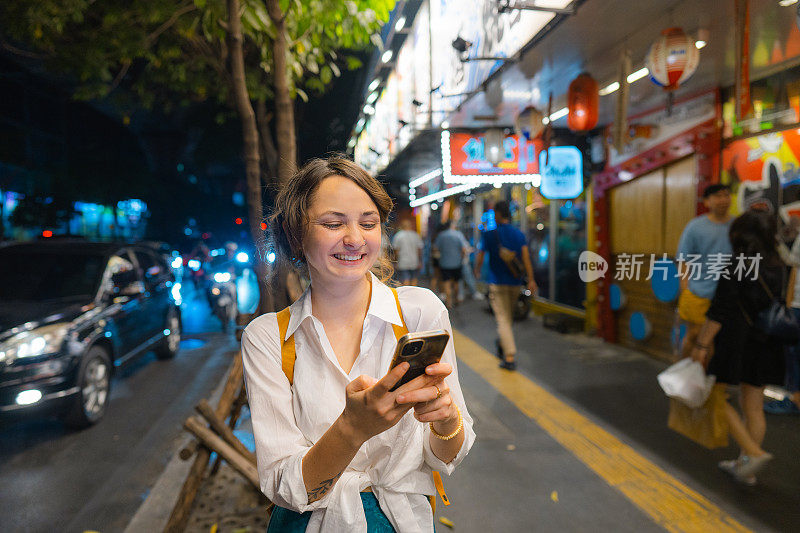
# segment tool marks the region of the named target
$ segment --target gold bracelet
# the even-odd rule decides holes
[[[458,425],[455,431],[448,435],[445,436],[438,434],[434,428],[433,422],[429,423],[431,432],[433,436],[441,440],[447,441],[452,439],[458,435],[461,431],[463,427],[463,421],[462,416],[459,409],[457,405],[455,405],[458,415]]]

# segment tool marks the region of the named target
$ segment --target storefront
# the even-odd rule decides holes
[[[677,268],[675,262],[679,239],[685,225],[702,211],[701,192],[709,184],[716,181],[719,171],[719,104],[716,90],[676,103],[670,113],[662,109],[632,117],[629,122],[633,137],[622,154],[609,147],[607,168],[594,177],[594,207],[593,234],[599,255],[609,263],[608,274],[595,282],[598,290],[599,330],[604,339],[638,348],[662,359],[673,359],[682,333],[676,321],[675,303],[678,296]]]

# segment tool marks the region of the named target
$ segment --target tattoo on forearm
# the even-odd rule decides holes
[[[341,472],[335,476],[329,479],[322,481],[319,486],[307,492],[308,498],[308,503],[311,503],[320,499],[330,490],[342,474]]]

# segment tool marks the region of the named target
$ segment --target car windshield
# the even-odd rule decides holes
[[[99,285],[106,263],[105,256],[94,253],[60,253],[37,250],[15,250],[10,248],[0,251],[0,301],[18,300],[39,301],[93,296]]]

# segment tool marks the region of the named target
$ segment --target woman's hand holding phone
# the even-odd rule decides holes
[[[399,402],[398,397],[406,398],[407,394],[415,394],[422,389],[428,392],[422,396],[437,395],[435,385],[439,386],[443,398],[445,394],[442,379],[451,372],[450,365],[440,363],[428,366],[425,374],[404,384],[394,391],[390,390],[400,381],[410,367],[409,363],[403,362],[391,369],[380,381],[368,375],[361,375],[346,386],[346,402],[344,410],[340,418],[345,425],[347,434],[354,440],[353,444],[359,446],[368,439],[392,427],[412,408],[416,407],[414,403],[409,401]],[[443,365],[447,368],[435,369]],[[434,369],[432,374],[427,369]],[[445,370],[445,375],[439,375]]]
[[[452,366],[447,363],[438,362],[425,368],[425,377],[434,378],[429,384],[400,394],[396,399],[397,403],[403,405],[413,405],[416,419],[424,423],[433,423],[438,433],[448,434],[455,430],[458,423],[458,411],[450,394],[450,390],[444,380],[452,371]]]

